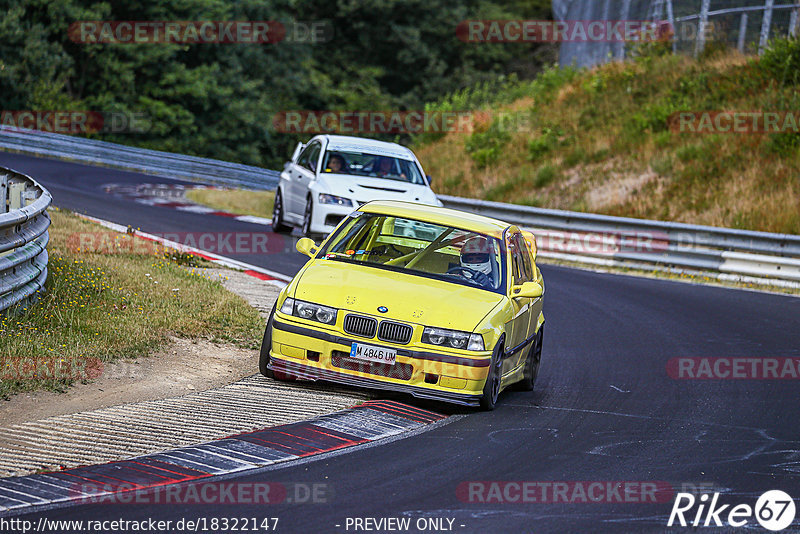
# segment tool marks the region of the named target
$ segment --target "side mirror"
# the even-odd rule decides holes
[[[536,282],[526,282],[521,285],[512,287],[512,298],[529,298],[533,299],[541,297],[544,291],[543,286]]]
[[[428,186],[429,185],[432,183],[432,179],[431,175],[426,175],[426,178],[428,182]]]
[[[301,253],[310,257],[314,256],[318,250],[318,248],[312,239],[304,237],[297,241],[296,246],[296,250]]]

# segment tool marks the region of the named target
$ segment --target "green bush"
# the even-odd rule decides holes
[[[800,36],[791,38],[773,40],[770,45],[761,57],[758,65],[763,74],[778,81],[784,85],[796,85],[800,84]]]
[[[793,132],[784,132],[770,135],[762,146],[767,154],[776,155],[782,158],[791,158],[800,155],[800,134]]]
[[[564,161],[564,166],[567,168],[571,168],[586,160],[586,151],[582,148],[578,147],[571,151],[565,156]]]
[[[539,168],[536,174],[533,185],[537,188],[541,188],[546,186],[554,181],[558,175],[558,170],[554,166],[549,164],[545,164]]]
[[[662,131],[654,136],[654,143],[657,148],[664,148],[670,146],[672,143],[672,133],[669,131]]]
[[[475,164],[481,169],[496,163],[502,153],[503,147],[510,141],[511,137],[507,131],[497,127],[491,127],[487,131],[473,133],[467,140],[465,144],[465,149]]]
[[[648,104],[643,107],[642,111],[634,113],[626,126],[637,132],[645,132],[658,133],[668,131],[669,119],[672,115],[680,110],[678,106],[673,102],[669,100],[660,100],[653,103]]]
[[[607,84],[602,72],[601,71],[589,77],[583,82],[582,86],[585,91],[590,94],[598,94],[604,92],[607,86]]]
[[[485,194],[485,199],[492,201],[501,201],[506,200],[506,196],[510,193],[519,185],[520,180],[514,179],[504,182],[503,182],[489,189]]]
[[[596,107],[590,106],[581,110],[578,120],[578,126],[584,130],[588,130],[597,126],[600,124],[602,115],[600,111]]]
[[[533,139],[528,143],[528,159],[534,163],[549,153],[557,147],[566,143],[560,139],[564,134],[563,130],[558,128],[544,127],[540,136]]]
[[[611,153],[610,149],[599,149],[588,156],[587,161],[589,163],[598,163],[607,159],[610,157]]]
[[[701,159],[704,154],[704,148],[700,145],[696,144],[694,145],[686,145],[681,147],[676,150],[676,156],[678,160],[684,163]]]
[[[449,93],[436,102],[426,103],[425,112],[452,112],[481,110],[494,103],[499,95],[504,95],[515,92],[521,84],[514,74],[508,76],[500,75],[496,79],[483,81],[469,87]],[[444,137],[446,133],[430,132],[425,132],[412,136],[412,142],[418,146],[433,142]],[[506,103],[509,99],[501,98],[501,103]]]
[[[671,41],[667,39],[651,41],[629,45],[627,55],[636,61],[643,64],[648,65],[653,62],[653,58],[659,58],[673,54]]]
[[[653,158],[651,165],[653,171],[662,176],[665,176],[671,174],[673,167],[673,161],[671,155],[667,154],[666,155]]]
[[[528,90],[523,94],[519,94],[518,97],[529,96],[545,102],[550,101],[555,94],[557,90],[571,82],[583,71],[572,67],[560,67],[555,64],[544,69],[535,79],[528,83]]]

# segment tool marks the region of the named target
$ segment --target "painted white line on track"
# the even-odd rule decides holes
[[[264,275],[270,278],[264,278],[260,276],[255,277],[282,288],[290,281],[292,277],[261,267],[239,261],[196,248],[165,239],[159,236],[135,230],[134,236],[157,242],[167,247],[183,252],[191,253],[223,266],[239,270],[250,271]],[[82,214],[76,214],[81,218],[99,224],[104,227],[120,233],[128,233],[129,228],[125,226],[91,216]]]
[[[241,216],[234,217],[237,221],[252,223],[254,224],[267,225],[271,226],[271,221],[270,219],[254,216],[246,215]]]

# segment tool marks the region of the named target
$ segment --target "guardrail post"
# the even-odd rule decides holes
[[[4,174],[0,176],[0,213],[7,213],[8,209],[8,176]]]
[[[759,44],[759,56],[763,53],[767,45],[771,28],[772,19],[774,8],[774,0],[767,0],[764,11],[762,25]]]
[[[37,192],[31,188],[23,191],[22,196],[22,207],[27,207],[37,199]]]
[[[677,46],[678,42],[677,35],[677,31],[675,20],[672,0],[667,0],[666,5],[667,14],[667,18],[670,28],[673,33],[672,42],[673,53],[677,53]]]
[[[741,17],[738,39],[737,47],[740,53],[744,54],[745,50],[746,38],[748,19],[747,13],[743,13]]]
[[[629,18],[630,12],[631,0],[623,0],[623,5],[620,20],[627,21]],[[627,55],[627,51],[626,48],[625,43],[621,43],[621,48],[620,59],[625,59]]]
[[[11,183],[9,187],[9,212],[15,210],[21,209],[23,206],[23,195],[25,188],[25,183]]]
[[[701,10],[695,46],[695,57],[699,56],[703,51],[705,47],[706,35],[705,35],[708,22],[710,6],[710,0],[702,0]]]

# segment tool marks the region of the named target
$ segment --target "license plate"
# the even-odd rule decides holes
[[[360,360],[394,365],[396,360],[397,350],[357,343],[352,343],[351,348],[350,357]]]

